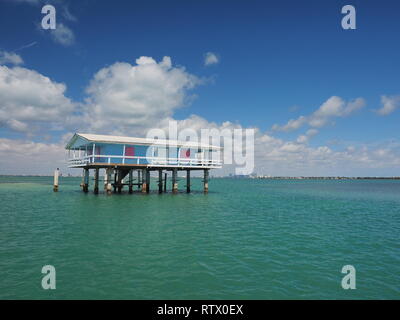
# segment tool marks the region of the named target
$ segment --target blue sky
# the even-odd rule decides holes
[[[307,148],[327,147],[334,152],[342,152],[349,147],[358,149],[367,148],[369,152],[384,150],[391,151],[391,160],[385,163],[385,156],[373,165],[357,166],[357,158],[351,158],[348,168],[362,175],[398,175],[399,167],[394,158],[398,153],[400,110],[396,110],[398,105],[400,60],[399,55],[400,6],[397,1],[340,1],[336,0],[318,1],[221,1],[96,1],[92,0],[72,1],[48,1],[57,8],[57,22],[66,28],[72,38],[61,44],[49,30],[40,29],[42,0],[0,0],[0,52],[15,53],[22,59],[23,63],[2,62],[9,68],[21,68],[32,70],[66,86],[63,95],[75,105],[80,105],[80,113],[90,95],[86,91],[97,71],[125,61],[133,66],[140,56],[152,57],[158,63],[165,56],[171,57],[173,67],[184,67],[187,73],[201,79],[201,83],[184,92],[189,98],[166,115],[182,121],[194,114],[208,121],[219,124],[228,121],[243,127],[256,127],[264,134],[288,143],[295,141],[312,127],[305,125],[293,130],[273,130],[273,125],[284,126],[289,120],[311,115],[331,97],[336,96],[347,102],[357,98],[364,99],[363,107],[349,114],[330,117],[307,141]],[[53,119],[53,123],[14,119],[36,129],[15,130],[0,117],[0,137],[10,145],[12,140],[57,145],[66,133],[75,131],[73,125],[64,126]],[[356,7],[357,30],[343,30],[341,26],[341,9],[346,3]],[[266,161],[255,170],[269,174],[310,174],[314,165],[311,161],[309,167],[292,171],[270,166],[271,158],[266,157]],[[344,174],[351,171],[342,170],[344,162],[335,162],[336,169],[328,170],[331,164],[321,167],[320,174]],[[382,96],[387,96],[395,108],[390,114],[382,115],[375,111],[382,108]],[[208,52],[215,54],[219,62],[206,66],[203,56]],[[6,172],[17,170],[12,163],[5,163]],[[56,121],[58,130],[48,130]]]

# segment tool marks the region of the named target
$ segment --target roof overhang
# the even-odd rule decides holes
[[[224,149],[221,147],[202,143],[187,141],[168,140],[160,139],[140,138],[134,137],[114,136],[108,135],[86,134],[79,133],[75,133],[66,146],[66,149],[76,149],[89,144],[94,143],[120,144],[149,145],[165,146],[174,147],[197,148],[212,150],[216,151]]]

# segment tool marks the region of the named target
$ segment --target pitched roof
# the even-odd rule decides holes
[[[177,147],[196,148],[200,148],[216,150],[222,150],[222,147],[215,146],[207,144],[188,141],[167,140],[161,139],[141,138],[135,137],[117,136],[105,135],[89,134],[75,133],[74,135],[66,146],[66,149],[71,149],[85,144],[80,144],[76,145],[76,143],[80,138],[85,140],[89,142],[100,143],[128,144],[143,145],[153,145],[170,146]]]

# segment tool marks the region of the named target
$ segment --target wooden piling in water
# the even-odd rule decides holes
[[[164,194],[167,190],[167,173],[165,173],[164,178]]]
[[[190,177],[190,171],[189,168],[186,172],[186,192],[189,193],[191,192]]]
[[[175,168],[173,169],[172,170],[172,192],[174,193],[178,193],[178,188],[177,173],[177,169]]]
[[[147,170],[146,169],[142,169],[142,193],[146,193],[147,191],[147,183],[146,179],[147,173],[146,175]]]
[[[58,192],[59,180],[59,168],[57,168],[54,173],[54,179],[53,190],[54,192]]]
[[[95,168],[94,185],[94,194],[98,194],[99,190],[99,168]]]
[[[158,181],[159,193],[160,195],[163,191],[163,182],[162,177],[163,179],[162,175],[162,171],[160,168],[159,173],[159,179]]]
[[[107,194],[111,194],[112,192],[111,175],[112,177],[112,168],[107,168],[106,171],[107,179],[107,183],[106,188]]]
[[[137,177],[138,185],[137,183],[138,190],[140,190],[141,184],[141,175],[140,174],[141,170],[137,170],[138,178]]]
[[[150,170],[147,169],[146,172],[146,193],[149,193],[150,191]]]
[[[208,185],[209,175],[209,171],[210,170],[206,169],[204,171],[204,181],[203,179],[204,185],[204,193],[208,193]]]
[[[133,169],[130,169],[129,172],[129,193],[132,194],[133,192]]]
[[[108,168],[106,168],[104,172],[104,191],[107,191],[108,179]]]
[[[87,193],[88,192],[89,184],[89,170],[90,169],[86,168],[84,170],[84,177],[83,188],[83,192]]]
[[[116,193],[117,189],[117,172],[118,172],[116,168],[114,170],[114,181],[113,188],[113,192]]]
[[[121,193],[122,191],[122,182],[123,184],[122,177],[122,170],[120,169],[118,169],[117,180],[118,178],[117,183],[118,193]]]

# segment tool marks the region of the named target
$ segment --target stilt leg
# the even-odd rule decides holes
[[[84,177],[83,190],[86,194],[88,192],[89,184],[89,170],[90,169],[86,168],[84,170]]]
[[[177,169],[174,168],[172,171],[172,191],[173,193],[177,193],[178,191],[177,173]]]
[[[107,189],[107,194],[111,194],[112,190],[111,178],[112,174],[112,168],[108,168],[106,169],[107,177],[107,184],[106,191]]]
[[[99,190],[98,184],[99,182],[99,168],[97,168],[95,169],[94,186],[94,194],[98,194]]]
[[[150,191],[150,170],[147,169],[146,172],[146,193],[149,193]]]
[[[117,172],[118,172],[116,168],[114,170],[114,181],[113,190],[115,194],[117,190]]]
[[[117,182],[118,186],[117,189],[118,187],[118,193],[121,193],[122,189],[122,171],[120,168],[118,171],[117,180],[118,178]]]
[[[208,193],[208,183],[209,175],[209,171],[210,170],[206,169],[204,171],[204,193]]]
[[[163,184],[162,175],[162,171],[160,168],[159,173],[159,179],[158,184],[159,190],[159,194],[161,194],[163,189]]]
[[[129,172],[129,193],[132,194],[133,192],[133,169],[130,169]]]
[[[190,193],[191,192],[190,177],[190,171],[188,168],[186,175],[186,189],[187,193]]]
[[[142,169],[142,193],[146,193],[147,189],[147,183],[146,178],[147,172],[146,174],[147,170],[146,169]]]

